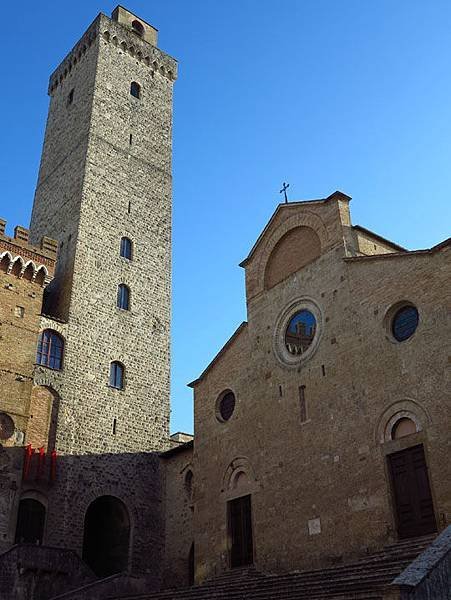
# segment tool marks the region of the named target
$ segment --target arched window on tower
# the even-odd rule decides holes
[[[109,385],[114,388],[119,389],[123,389],[124,385],[124,366],[118,361],[113,361],[110,365]]]
[[[131,84],[130,89],[130,94],[134,97],[138,99],[141,97],[141,87],[137,82],[133,81]]]
[[[56,370],[61,370],[63,360],[64,340],[58,333],[50,329],[43,330],[39,337],[38,342],[37,355],[36,360],[37,364]]]
[[[132,260],[132,244],[131,240],[127,237],[123,237],[121,238],[120,251],[120,256],[129,260]]]
[[[127,285],[123,284],[118,285],[117,303],[117,307],[123,310],[129,310],[130,302],[130,291]]]
[[[133,31],[142,37],[143,36],[145,31],[144,27],[140,21],[136,20],[135,19],[132,23],[132,25]]]

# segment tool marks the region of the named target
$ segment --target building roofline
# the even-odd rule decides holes
[[[391,246],[395,248],[401,252],[407,252],[409,251],[405,248],[370,230],[360,225],[354,225],[353,228],[354,229],[370,235],[376,239]]]
[[[193,449],[194,445],[194,440],[190,440],[190,441],[182,443],[166,451],[162,452],[159,453],[159,456],[164,459],[166,458],[170,458],[170,457],[186,450],[188,450]]]
[[[205,376],[208,372],[225,352],[230,346],[233,342],[244,329],[247,325],[247,321],[243,321],[235,331],[232,335],[222,347],[212,360],[207,366],[197,379],[187,384],[188,387],[194,388]]]
[[[422,255],[431,255],[451,245],[451,237],[428,249],[422,249],[410,251],[394,252],[385,253],[381,254],[367,255],[344,257],[344,261],[351,262],[366,261],[370,260],[389,259]]]
[[[286,207],[296,206],[308,204],[322,204],[334,200],[350,201],[352,198],[346,194],[338,190],[337,190],[325,198],[318,199],[295,201],[284,203],[279,203],[265,227],[260,234],[251,249],[248,255],[239,265],[240,267],[244,268],[250,260],[255,252],[261,240],[264,236],[274,220],[277,214],[282,210],[286,209]]]

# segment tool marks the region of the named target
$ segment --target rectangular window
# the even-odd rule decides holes
[[[228,502],[228,528],[230,544],[230,564],[232,568],[253,564],[253,541],[252,528],[251,505],[251,495],[239,497]]]
[[[20,306],[16,306],[14,312],[16,317],[21,318],[23,318],[24,317],[25,309],[24,307]]]
[[[301,423],[306,422],[307,420],[307,411],[305,395],[305,385],[303,385],[299,387],[299,392],[300,414],[300,419]]]

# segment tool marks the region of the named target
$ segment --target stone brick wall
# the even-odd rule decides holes
[[[437,522],[441,527],[450,517],[449,438],[442,415],[449,411],[445,372],[448,358],[443,343],[450,335],[446,316],[444,292],[450,274],[448,244],[431,251],[406,253],[396,251],[395,244],[385,256],[359,257],[347,212],[336,197],[323,202],[299,203],[280,207],[246,261],[248,321],[195,384],[195,448],[193,464],[196,475],[194,522],[197,572],[200,579],[228,570],[227,501],[251,492],[256,566],[264,570],[277,571],[325,566],[354,558],[397,538],[386,456],[394,451],[422,443],[426,454]],[[311,226],[321,240],[322,255],[269,290],[264,291],[264,272],[272,250],[291,227]],[[288,365],[277,354],[280,318],[302,302],[309,304],[318,316],[318,343],[306,358]],[[402,343],[395,342],[389,333],[389,311],[402,300],[414,303],[420,312],[420,323],[413,337]],[[394,415],[415,413],[419,432],[394,441],[386,437],[387,425]],[[220,422],[216,417],[216,402],[222,391],[231,388],[236,398],[235,412],[228,422]],[[302,415],[299,387],[304,386],[306,415]]]
[[[48,600],[65,589],[94,580],[93,573],[86,567],[75,553],[65,550],[46,547],[38,547],[31,545],[15,546],[0,556],[0,591],[2,600]]]
[[[165,522],[165,552],[163,582],[163,586],[167,588],[187,587],[189,583],[189,559],[191,547],[194,541],[193,522],[195,479],[196,475],[192,464],[193,458],[192,444],[183,444],[162,455],[163,466],[165,471],[165,498],[164,502]],[[193,473],[190,480],[189,472]]]

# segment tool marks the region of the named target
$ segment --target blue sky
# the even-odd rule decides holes
[[[124,5],[160,30],[159,47],[179,60],[179,78],[175,86],[174,131],[174,251],[172,357],[172,430],[192,431],[192,392],[184,384],[196,378],[245,317],[244,272],[238,267],[281,199],[278,192],[284,179],[290,183],[290,199],[324,198],[337,188],[352,196],[352,220],[410,249],[429,247],[449,236],[451,173],[451,3],[446,0],[378,0],[370,3],[359,0],[227,0],[171,0],[132,0]],[[10,233],[15,224],[28,225],[37,174],[48,103],[46,92],[48,76],[100,11],[110,14],[116,2],[26,0],[20,4],[8,3],[2,7],[1,102],[2,125],[0,216],[7,219]]]

